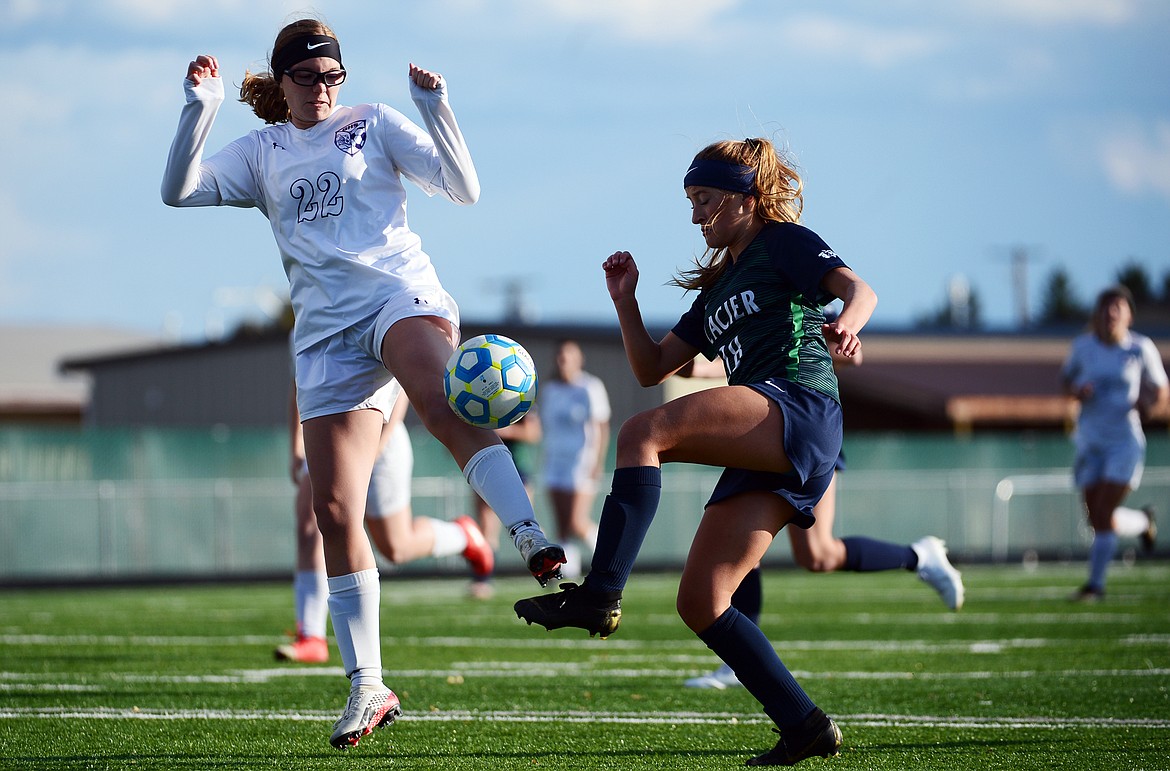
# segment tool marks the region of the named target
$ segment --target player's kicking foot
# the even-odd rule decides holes
[[[1148,554],[1153,552],[1156,545],[1157,530],[1155,514],[1155,508],[1151,505],[1146,505],[1142,510],[1146,515],[1148,519],[1148,525],[1145,531],[1140,534],[1139,538],[1143,547],[1144,551]]]
[[[357,745],[360,739],[375,729],[391,725],[402,713],[398,698],[390,689],[382,687],[352,689],[342,716],[335,722],[330,744],[335,748],[344,750]]]
[[[538,623],[550,631],[566,627],[584,628],[591,636],[598,635],[604,640],[619,628],[621,616],[621,606],[620,597],[612,600],[600,597],[586,589],[573,583],[560,584],[561,591],[519,600],[513,605],[517,616],[529,624]]]
[[[467,539],[467,545],[461,554],[468,563],[475,577],[485,577],[491,575],[494,567],[494,553],[478,525],[471,517],[464,515],[455,519],[454,523],[462,529]]]
[[[531,521],[524,521],[512,528],[510,535],[531,573],[541,586],[545,587],[552,581],[561,579],[561,567],[565,562],[565,554],[563,548],[548,541],[538,524]]]
[[[842,742],[841,732],[833,720],[822,713],[805,722],[815,721],[820,724],[807,731],[804,725],[796,729],[785,730],[774,748],[768,752],[747,760],[745,766],[792,766],[803,760],[814,757],[833,757],[838,755]]]
[[[1105,597],[1105,593],[1103,588],[1086,584],[1080,588],[1070,596],[1069,601],[1086,604],[1093,604],[1102,601]]]
[[[956,611],[963,607],[965,591],[960,572],[953,567],[948,559],[944,541],[934,536],[926,536],[911,544],[911,547],[918,557],[917,573],[919,578],[935,589],[949,609]]]
[[[328,663],[329,653],[327,641],[322,637],[307,637],[298,635],[293,641],[279,646],[274,650],[275,659],[301,663]]]

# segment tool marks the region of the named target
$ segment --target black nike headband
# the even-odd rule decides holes
[[[340,46],[336,39],[330,36],[311,34],[313,35],[302,35],[292,38],[273,54],[271,61],[273,75],[279,80],[284,73],[297,64],[309,59],[323,57],[335,59],[343,69]]]

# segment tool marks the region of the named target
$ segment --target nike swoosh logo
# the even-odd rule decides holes
[[[320,47],[324,46],[329,45],[329,41],[321,42],[315,44],[309,43],[307,45],[307,50],[313,50]]]

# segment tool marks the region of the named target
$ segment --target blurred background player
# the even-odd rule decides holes
[[[846,469],[843,451],[837,458],[832,481],[814,509],[815,523],[808,529],[786,528],[794,560],[798,566],[811,572],[826,573],[839,571],[864,572],[899,570],[915,571],[920,579],[932,587],[950,610],[959,610],[964,603],[965,589],[960,572],[949,562],[944,542],[935,536],[925,536],[906,546],[862,536],[835,537],[832,532],[835,517],[838,474]],[[758,625],[763,603],[761,567],[757,565],[745,577],[731,599],[732,605]],[[686,687],[723,689],[741,684],[730,667],[724,664],[712,672],[687,680]],[[679,371],[681,376],[722,378],[725,373],[720,359],[711,362],[698,358],[691,367]],[[833,356],[834,369],[862,364],[863,352],[859,350],[853,357]]]
[[[1074,339],[1062,370],[1063,391],[1081,404],[1075,431],[1074,483],[1080,489],[1093,538],[1090,548],[1088,580],[1071,598],[1077,601],[1093,602],[1104,598],[1107,571],[1117,546],[1118,536],[1140,537],[1148,551],[1153,548],[1156,531],[1153,508],[1138,510],[1121,507],[1129,493],[1139,487],[1144,467],[1146,443],[1141,421],[1143,413],[1165,408],[1170,397],[1167,374],[1155,345],[1149,338],[1130,330],[1134,317],[1133,295],[1123,285],[1104,289],[1096,299],[1088,330]]]
[[[464,556],[475,577],[491,575],[495,555],[476,523],[465,515],[452,522],[426,517],[413,517],[410,504],[413,451],[403,418],[409,403],[405,396],[400,395],[382,432],[380,451],[372,473],[366,501],[366,528],[375,546],[392,564],[399,565],[424,557]],[[328,612],[328,587],[321,536],[312,511],[312,496],[300,422],[294,394],[290,402],[291,475],[297,487],[294,507],[296,522],[296,571],[294,577],[294,600],[296,619],[296,635],[293,640],[276,648],[275,655],[279,659],[302,663],[324,663],[330,658],[326,636]]]
[[[566,562],[563,570],[566,576],[580,576],[583,555],[591,555],[596,544],[597,526],[592,517],[592,510],[609,443],[611,409],[607,391],[602,380],[583,369],[585,359],[579,344],[573,340],[562,340],[557,343],[553,373],[540,383],[538,407],[543,434],[542,477],[554,511],[557,536],[566,553]]]

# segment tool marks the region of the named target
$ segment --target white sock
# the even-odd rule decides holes
[[[520,522],[536,520],[531,501],[520,477],[510,452],[502,445],[491,445],[477,452],[468,462],[462,473],[473,489],[496,513],[502,523],[509,531]]]
[[[294,602],[298,634],[307,637],[325,638],[327,629],[329,588],[325,571],[303,570],[295,573],[293,586],[294,590]]]
[[[466,533],[463,528],[453,522],[430,518],[434,539],[432,556],[441,557],[461,554],[468,547],[468,541]]]
[[[590,526],[585,538],[585,545],[590,553],[594,552],[596,550],[598,535],[598,527],[595,523]]]
[[[562,545],[565,553],[565,562],[562,566],[562,575],[567,579],[575,579],[581,577],[583,568],[581,551],[575,542],[566,542]]]
[[[354,573],[328,578],[329,592],[328,603],[334,631],[345,673],[350,679],[353,688],[382,685],[379,628],[380,587],[378,570],[374,568]]]
[[[1114,532],[1119,536],[1126,537],[1137,537],[1146,531],[1149,525],[1149,519],[1145,511],[1124,507],[1117,507],[1113,513]]]

